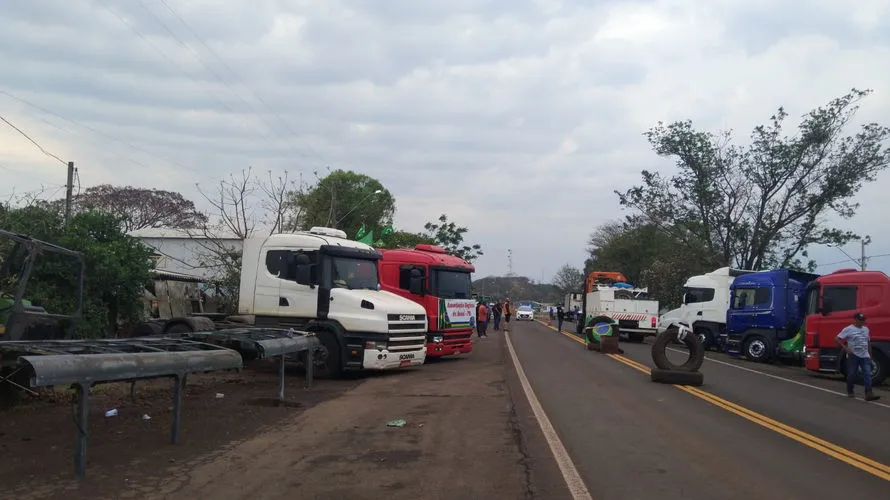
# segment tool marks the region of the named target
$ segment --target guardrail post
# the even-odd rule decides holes
[[[181,375],[174,375],[173,409],[171,433],[171,444],[177,444],[179,439],[181,412],[182,391],[184,383],[184,377]]]
[[[86,456],[89,422],[89,406],[90,384],[78,383],[75,387],[77,394],[77,413],[75,417],[75,423],[77,427],[77,436],[75,446],[75,475],[80,482],[85,478]]]

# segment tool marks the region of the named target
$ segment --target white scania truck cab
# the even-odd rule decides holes
[[[659,333],[671,327],[676,328],[681,322],[689,325],[702,343],[707,348],[723,346],[726,336],[726,315],[729,308],[730,292],[730,286],[736,277],[754,272],[724,267],[708,273],[688,278],[684,286],[683,302],[679,308],[671,310],[660,317],[658,329]]]
[[[423,365],[425,358],[425,345],[427,322],[424,308],[417,303],[380,289],[377,265],[380,253],[364,243],[348,240],[344,231],[332,228],[314,227],[306,232],[275,234],[266,237],[249,239],[244,242],[239,297],[239,314],[253,316],[253,323],[258,327],[294,328],[315,333],[323,347],[315,356],[322,376],[335,377],[345,370],[384,370]]]

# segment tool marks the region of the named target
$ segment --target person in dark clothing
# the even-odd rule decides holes
[[[505,325],[504,331],[509,332],[510,321],[513,310],[512,305],[509,298],[504,300],[503,309],[503,313],[504,317]]]
[[[561,332],[565,318],[565,311],[564,311],[562,306],[558,305],[556,309],[556,311],[558,331]]]
[[[500,302],[496,302],[494,306],[492,311],[493,315],[493,327],[495,331],[499,331],[502,313],[502,306]]]

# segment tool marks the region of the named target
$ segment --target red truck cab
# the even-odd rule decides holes
[[[471,338],[475,324],[476,301],[471,297],[471,273],[475,271],[474,266],[461,258],[447,254],[444,248],[434,245],[420,244],[411,249],[378,249],[382,256],[378,263],[381,289],[388,291],[416,302],[425,308],[428,319],[427,346],[427,357],[438,357],[472,352]]]
[[[861,311],[866,317],[866,325],[869,329],[872,343],[872,378],[875,385],[880,384],[887,376],[890,369],[890,277],[879,271],[861,271],[854,269],[842,269],[818,278],[808,286],[807,303],[807,314],[805,324],[805,365],[808,370],[830,373],[846,373],[844,358],[835,338],[841,330],[852,323],[854,314]]]

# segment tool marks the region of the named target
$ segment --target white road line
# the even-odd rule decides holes
[[[749,368],[735,364],[715,359],[705,356],[705,360],[731,367],[748,372],[757,374],[777,380],[779,380],[796,385],[835,395],[846,397],[845,393],[840,392],[809,384],[797,381],[776,375]],[[890,409],[890,405],[877,402],[870,402],[869,404],[878,406]],[[686,354],[689,352],[673,348],[668,348],[669,350],[680,353]]]
[[[562,442],[558,436],[547,415],[535,394],[529,382],[513,347],[509,333],[504,333],[506,344],[518,376],[520,383],[538,423],[557,463],[573,499],[578,500],[593,500],[583,480],[577,470]]]

